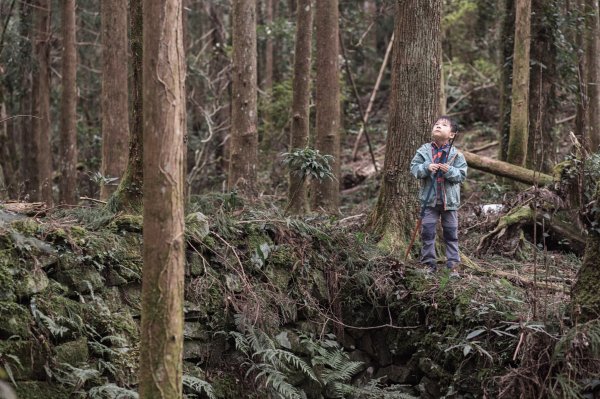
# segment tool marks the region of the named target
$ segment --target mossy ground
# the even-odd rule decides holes
[[[250,397],[249,391],[265,393],[263,380],[254,380],[255,374],[245,375],[252,363],[236,350],[232,333],[246,334],[249,325],[274,337],[286,330],[292,335],[301,333],[342,343],[344,351],[368,363],[355,377],[364,383],[376,374],[382,376],[381,384],[401,383],[412,385],[411,392],[417,394],[419,382],[432,392],[457,391],[479,396],[483,391],[498,392],[493,378],[519,364],[512,359],[525,326],[545,318],[544,329],[556,333],[568,295],[539,286],[535,294],[511,280],[464,267],[462,280],[451,280],[447,273],[427,276],[417,262],[405,261],[376,247],[377,239],[364,231],[365,215],[348,220],[323,217],[291,218],[263,203],[241,208],[242,198],[211,196],[191,205],[190,212],[204,211],[207,218],[189,221],[185,300],[186,336],[185,360],[200,369],[188,368],[189,375],[212,383],[217,398]],[[49,280],[45,289],[19,297],[15,294],[0,298],[0,309],[13,320],[0,326],[0,359],[7,359],[17,335],[22,342],[31,342],[44,361],[28,365],[41,371],[21,373],[18,381],[43,387],[48,376],[42,365],[61,375],[65,363],[82,370],[95,370],[98,374],[83,385],[83,391],[111,382],[134,390],[138,348],[139,292],[141,273],[141,218],[122,215],[112,217],[104,211],[94,208],[50,215],[43,223],[23,221],[0,232],[0,250],[7,254],[0,266],[0,283],[15,291],[14,270],[32,262],[33,256],[15,247],[10,230],[48,244],[56,255],[42,270]],[[556,276],[572,281],[579,261],[571,255],[538,253],[547,260],[542,266],[488,255],[481,257],[474,255],[477,239],[487,228],[466,218],[462,228],[476,233],[462,239],[463,250],[483,269],[530,276],[537,266],[537,275]],[[405,371],[392,377],[381,375],[393,366]],[[296,353],[311,362],[306,351]],[[204,222],[208,223],[210,233],[205,235]],[[60,390],[63,385],[52,382],[54,389]]]

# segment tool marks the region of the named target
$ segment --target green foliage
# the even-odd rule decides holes
[[[217,399],[214,392],[212,385],[206,381],[196,377],[187,374],[183,376],[183,386],[194,393],[193,395],[197,394],[200,395],[204,392],[208,399]],[[190,397],[190,395],[187,396]]]
[[[326,154],[322,154],[317,150],[307,147],[303,149],[296,149],[291,152],[285,153],[283,155],[283,161],[293,174],[300,176],[305,179],[308,178],[313,178],[320,182],[327,178],[334,180],[335,178],[331,165],[334,161],[333,156]]]
[[[139,397],[138,393],[132,390],[120,387],[112,383],[108,383],[103,385],[91,388],[88,392],[90,399],[138,399]]]

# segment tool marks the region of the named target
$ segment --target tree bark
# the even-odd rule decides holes
[[[439,100],[441,65],[440,43],[441,37],[441,0],[434,0],[418,2],[406,0],[397,0],[396,5],[396,14],[392,68],[392,83],[390,99],[390,113],[382,183],[377,203],[370,216],[369,228],[382,235],[382,245],[401,251],[405,250],[418,215],[418,181],[409,172],[410,163],[419,146],[430,140],[431,127],[439,111]]]
[[[507,159],[509,137],[510,131],[511,107],[511,95],[513,68],[513,58],[515,25],[515,0],[504,0],[504,9],[503,22],[501,28],[501,44],[500,67],[500,100],[499,121],[498,128],[500,145],[499,148],[498,159],[504,161]]]
[[[32,6],[27,0],[19,3],[20,7],[19,12],[19,33],[20,33],[18,58],[22,68],[20,76],[19,84],[21,88],[18,98],[19,104],[18,113],[22,115],[30,115],[32,110],[32,24]],[[24,117],[15,122],[15,127],[13,137],[15,146],[17,150],[14,155],[18,171],[17,177],[22,183],[15,187],[16,193],[16,198],[21,198],[23,189],[27,194],[32,191],[30,175],[36,168],[32,136],[32,118]]]
[[[600,142],[600,17],[598,0],[586,0],[587,4],[587,11],[588,27],[586,44],[587,46],[587,83],[586,81],[588,100],[588,124],[587,122],[589,143],[591,151],[595,152],[599,150]]]
[[[102,164],[101,171],[102,175],[108,178],[117,178],[117,180],[101,186],[100,198],[106,200],[116,189],[127,166],[129,133],[128,87],[127,32],[127,2],[120,0],[103,0],[101,3],[102,65]]]
[[[145,144],[143,217],[144,261],[142,285],[142,305],[139,384],[140,398],[174,399],[182,397],[183,304],[184,274],[184,175],[183,166],[184,136],[186,131],[185,112],[185,63],[182,24],[182,2],[177,0],[166,0],[161,2],[145,0],[143,4],[143,76],[144,140]]]
[[[75,0],[64,0],[62,12],[62,39],[63,53],[62,78],[61,121],[61,157],[60,202],[67,204],[76,204],[78,200],[77,189],[77,122],[76,118],[77,96],[76,70],[77,66],[76,45]]]
[[[552,184],[554,180],[552,176],[505,162],[496,160],[488,157],[482,156],[469,152],[463,151],[463,155],[464,155],[469,167],[475,169],[503,177],[509,178],[516,181],[532,185],[537,184],[541,186]]]
[[[545,173],[550,172],[553,166],[557,161],[554,157],[556,144],[552,133],[555,123],[554,119],[557,109],[555,84],[557,77],[556,60],[557,54],[555,41],[557,29],[554,15],[558,6],[555,0],[532,0],[532,20],[531,25],[532,31],[531,54],[530,95],[529,108],[529,120],[530,132],[528,138],[526,168],[535,169]]]
[[[230,190],[237,188],[249,196],[254,196],[256,189],[256,171],[258,159],[257,104],[257,53],[256,30],[256,0],[239,0],[233,2],[233,55],[232,88],[232,121],[230,145],[230,158],[228,184]]]
[[[572,291],[572,300],[576,318],[583,322],[600,317],[600,286],[597,281],[600,281],[600,232],[597,227],[600,226],[600,212],[595,211],[595,220],[596,224],[590,230],[587,241],[583,262],[578,274],[577,279]],[[597,182],[596,203],[600,203],[600,182]]]
[[[35,161],[35,168],[30,175],[33,190],[30,194],[33,201],[44,201],[49,207],[53,205],[52,190],[52,164],[50,110],[50,38],[51,34],[50,25],[50,12],[51,2],[47,0],[37,0],[34,7],[34,55],[36,62],[33,77],[32,99],[33,97],[32,112],[34,116],[32,123],[33,140],[32,144]]]
[[[274,53],[273,42],[273,24],[274,18],[273,11],[274,1],[278,0],[265,0],[264,5],[265,9],[264,20],[265,27],[270,31],[267,35],[265,46],[265,56],[263,88],[267,93],[271,92],[273,85],[273,57]]]
[[[515,39],[513,63],[512,98],[511,107],[510,130],[507,158],[507,161],[515,165],[524,166],[526,161],[529,129],[529,118],[528,114],[529,98],[529,82],[530,74],[529,70],[530,52],[530,32],[531,0],[516,0],[515,35]]]
[[[338,212],[339,201],[340,155],[340,131],[341,127],[340,110],[339,55],[339,21],[338,0],[318,0],[316,4],[315,24],[316,28],[316,85],[315,95],[316,117],[316,133],[315,148],[324,154],[332,155],[334,160],[332,167],[335,179],[326,179],[321,182],[313,181],[312,202],[314,209],[322,209],[327,212]]]
[[[143,72],[142,64],[143,52],[143,23],[142,0],[129,0],[130,22],[130,32],[131,68],[132,72],[131,85],[131,103],[129,123],[130,134],[128,163],[122,179],[117,189],[110,198],[107,206],[114,211],[124,211],[138,213],[142,212],[143,188],[143,119],[144,115],[143,108],[142,84]]]
[[[293,85],[292,112],[292,120],[290,136],[290,150],[301,149],[308,145],[309,131],[309,115],[311,63],[312,23],[313,17],[312,0],[298,0],[295,50]],[[290,172],[289,180],[288,197],[289,204],[288,209],[291,214],[302,214],[308,211],[306,184],[305,178]]]

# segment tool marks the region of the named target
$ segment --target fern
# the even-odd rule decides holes
[[[264,363],[258,363],[260,364],[255,364],[248,370],[247,374],[258,370],[258,374],[254,377],[256,382],[264,377],[265,386],[272,388],[275,392],[285,399],[301,399],[302,397],[300,390],[287,382],[287,376],[281,371],[277,369],[270,364]]]
[[[188,388],[198,394],[202,394],[203,391],[209,399],[217,399],[217,398],[214,392],[211,384],[204,380],[188,375],[183,375],[183,386]]]
[[[91,388],[88,392],[90,399],[139,399],[139,396],[137,392],[124,388],[119,387],[116,385],[111,383],[100,386]]]
[[[76,387],[80,387],[88,381],[99,376],[101,374],[98,370],[90,368],[78,368],[71,365],[67,363],[61,363],[61,368],[56,369],[53,374],[56,379],[63,384],[72,386]]]
[[[289,351],[278,349],[267,349],[255,353],[255,356],[259,356],[263,361],[267,361],[272,364],[282,368],[291,365],[316,382],[320,382],[311,367],[303,360]]]

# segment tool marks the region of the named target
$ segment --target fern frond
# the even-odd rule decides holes
[[[280,349],[267,349],[256,353],[262,360],[274,365],[277,367],[286,367],[290,365],[299,370],[304,374],[316,382],[320,382],[312,369],[303,359],[288,351]]]
[[[90,399],[139,399],[139,396],[137,392],[124,388],[119,387],[116,385],[111,383],[100,386],[91,388],[88,392]]]
[[[190,375],[183,375],[183,385],[198,394],[202,394],[203,391],[209,399],[217,399],[213,389],[212,385],[206,381]]]

